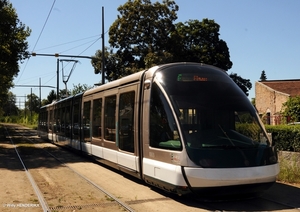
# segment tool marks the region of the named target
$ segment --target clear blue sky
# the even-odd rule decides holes
[[[227,73],[236,73],[246,79],[250,79],[252,86],[249,96],[250,99],[255,97],[255,81],[259,80],[262,71],[265,70],[268,80],[289,79],[300,79],[300,67],[298,63],[300,55],[300,0],[294,0],[225,0],[174,0],[179,6],[177,22],[184,22],[190,19],[197,19],[201,21],[205,17],[213,20],[220,25],[220,38],[226,42],[230,52],[230,56],[233,66]],[[31,35],[28,39],[29,45],[29,50],[38,53],[94,56],[96,51],[102,48],[100,38],[102,27],[102,5],[105,10],[105,45],[108,46],[108,30],[119,14],[117,10],[118,6],[124,4],[128,0],[91,0],[85,1],[63,0],[49,0],[45,1],[37,0],[10,0],[17,12],[19,18],[24,24],[32,29]],[[56,80],[57,58],[37,56],[24,61],[20,66],[19,76],[13,81],[17,85],[38,85],[40,77],[43,85],[56,86]],[[89,59],[80,59],[68,82],[68,89],[72,89],[74,85],[83,84],[91,85],[101,81],[101,75],[95,75]],[[23,96],[16,99],[21,107],[25,95],[30,94],[30,88],[16,87],[10,90],[17,96]],[[51,90],[50,88],[42,88],[42,99],[46,98]],[[32,88],[33,93],[39,96],[39,88]],[[64,72],[68,72],[71,68],[71,64],[64,67]],[[60,72],[60,89],[64,88]],[[54,2],[52,12],[48,15]]]

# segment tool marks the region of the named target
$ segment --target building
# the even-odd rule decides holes
[[[282,105],[291,97],[300,96],[300,79],[294,79],[292,80],[271,80],[261,81],[255,82],[255,104],[258,112],[265,122],[267,124],[276,125],[281,123],[282,119],[280,113],[282,109]]]

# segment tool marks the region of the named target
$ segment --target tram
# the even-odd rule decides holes
[[[269,187],[275,182],[279,169],[277,154],[274,145],[268,136],[262,123],[255,109],[241,89],[235,84],[225,71],[210,65],[184,62],[161,65],[122,78],[97,87],[80,94],[66,98],[42,107],[40,111],[38,131],[40,136],[58,145],[65,146],[94,157],[99,161],[139,178],[148,183],[169,192],[181,195],[193,192],[208,197],[246,194],[253,195],[260,193]]]

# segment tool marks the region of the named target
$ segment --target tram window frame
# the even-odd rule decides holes
[[[105,97],[104,108],[104,139],[108,141],[115,142],[116,142],[116,106],[117,96],[115,95],[110,95],[112,96],[107,96]]]
[[[91,101],[89,100],[90,101],[85,101],[83,104],[83,120],[82,124],[83,128],[82,127],[83,133],[83,138],[84,142],[91,142],[91,135],[90,131],[91,123],[91,116],[90,118],[91,110]]]
[[[53,127],[53,121],[54,117],[53,119],[54,112],[53,108],[50,108],[49,111],[50,114],[48,115],[50,116],[49,119],[49,123],[48,128],[50,130],[48,131],[52,133]]]
[[[71,138],[71,105],[69,103],[71,102],[67,102],[67,104],[65,108],[65,134],[67,138]]]
[[[55,134],[57,131],[57,125],[58,121],[57,123],[58,109],[57,108],[53,108],[54,113],[53,116],[53,130]]]
[[[79,140],[80,138],[80,131],[79,133],[80,127],[80,102],[78,100],[74,100],[72,116],[72,121],[73,127],[72,125],[73,133],[72,131],[73,135],[73,139],[75,139]]]
[[[60,118],[61,122],[61,129],[60,127],[61,131],[61,135],[65,135],[65,131],[66,125],[65,127],[66,123],[66,116],[65,111],[66,109],[64,103],[61,108]]]
[[[102,128],[102,98],[98,98],[93,100],[93,105],[92,118],[93,116],[92,123],[93,128],[92,131],[92,137],[97,139],[101,139],[102,137],[102,132],[101,134]]]
[[[118,120],[118,133],[119,131],[118,140],[118,145],[121,150],[129,152],[134,153],[134,128],[135,112],[134,114],[135,106],[135,98],[136,96],[135,91],[130,91],[122,93],[121,93],[119,97]],[[126,110],[127,107],[127,112]]]
[[[153,83],[150,100],[150,140],[149,144],[151,148],[165,149],[177,151],[182,151],[183,150],[181,139],[180,139],[177,127],[175,123],[175,119],[171,111],[170,105],[168,103],[164,95],[156,83]]]
[[[46,132],[47,132],[48,126],[48,112],[49,111],[45,110],[43,116],[43,121],[42,119],[43,124],[42,122],[43,127],[43,131]]]
[[[61,123],[62,125],[61,121],[61,117],[62,109],[60,105],[59,105],[57,109],[56,124],[57,122],[56,126],[56,130],[58,131],[55,131],[59,134],[61,131]]]

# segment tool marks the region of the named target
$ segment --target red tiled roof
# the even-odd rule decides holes
[[[284,93],[289,94],[291,97],[300,96],[300,79],[298,80],[274,80],[260,81],[260,83],[262,83],[267,86],[274,90]]]

